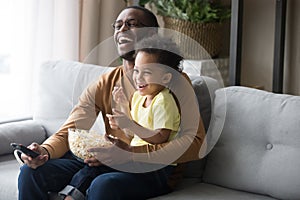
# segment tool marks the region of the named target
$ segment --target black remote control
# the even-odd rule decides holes
[[[14,149],[19,150],[23,153],[33,158],[34,158],[40,155],[40,154],[26,147],[21,144],[13,143],[10,144]]]

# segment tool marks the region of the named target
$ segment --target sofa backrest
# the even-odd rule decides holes
[[[106,73],[112,70],[112,67],[105,67],[77,62],[60,60],[62,61],[50,61],[45,63],[40,67],[34,101],[34,114],[33,118],[41,123],[46,129],[48,136],[56,132],[65,121],[69,115],[73,107],[78,101],[78,99],[83,90],[91,83],[96,80],[101,74]],[[208,128],[211,116],[211,101],[214,97],[214,92],[219,86],[217,81],[209,77],[204,77],[194,75],[196,76],[190,76],[199,104],[199,108],[206,128]],[[92,129],[101,132],[105,130],[101,114],[99,118]]]
[[[208,156],[203,178],[205,182],[245,191],[264,194],[281,199],[299,199],[300,195],[300,121],[300,97],[296,96],[277,94],[250,88],[233,86],[223,89],[217,90],[216,95],[212,121],[213,125],[219,120],[224,120],[220,115],[224,107],[226,111],[226,117],[220,138],[212,151]],[[224,102],[224,93],[227,99]]]
[[[78,102],[78,98],[85,88],[102,74],[110,71],[114,68],[108,67],[104,67],[71,61],[49,61],[40,66],[36,86],[37,86],[34,97],[34,110],[33,119],[40,122],[46,130],[48,136],[49,136],[56,132],[59,128],[66,120],[70,113],[74,105]],[[100,117],[95,124],[97,127],[93,128],[101,132],[104,132],[103,122]]]
[[[210,77],[204,76],[189,75],[199,104],[199,109],[204,125],[206,132],[209,130],[209,134],[206,134],[206,140],[212,137],[210,137],[211,133],[211,119],[212,115],[213,103],[215,96],[215,91],[221,87],[221,84],[216,80]],[[202,159],[193,161],[187,163],[186,168],[184,174],[184,178],[196,178],[200,180],[201,180],[203,173],[203,172],[206,160],[201,158]]]

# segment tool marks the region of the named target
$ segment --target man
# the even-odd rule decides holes
[[[107,160],[115,160],[122,164],[122,159],[110,156],[100,149],[97,157],[84,160],[84,163],[74,159],[65,158],[69,150],[68,141],[68,129],[73,128],[90,129],[95,121],[97,115],[101,112],[104,117],[106,128],[106,133],[114,136],[120,140],[114,142],[127,145],[128,139],[121,130],[113,130],[109,128],[109,122],[105,115],[112,112],[112,91],[115,85],[119,83],[123,76],[134,67],[134,53],[133,48],[135,40],[139,40],[138,29],[144,27],[159,27],[156,18],[151,12],[146,9],[138,7],[128,7],[121,12],[117,18],[113,26],[115,30],[114,37],[119,54],[123,60],[123,66],[115,68],[112,72],[103,75],[96,84],[91,85],[81,96],[79,102],[74,108],[64,125],[53,135],[40,145],[32,143],[29,148],[42,154],[36,158],[32,158],[23,154],[22,153],[21,157],[25,164],[21,169],[18,181],[19,196],[19,200],[23,200],[48,199],[48,192],[59,192],[67,186],[75,174],[87,164],[92,167],[97,167],[104,171],[102,174],[96,177],[86,191],[86,199],[103,199],[107,200],[112,199],[146,199],[165,194],[171,191],[170,183],[170,179],[177,170],[177,166],[163,168],[145,173],[134,173],[124,172],[120,170],[114,169],[106,165]],[[204,130],[201,119],[199,119],[198,130],[192,129],[182,139],[190,142],[185,153],[174,163],[181,163],[199,158],[198,153],[203,140]],[[132,152],[145,152],[149,151],[154,152],[167,146],[173,146],[178,149],[176,142],[171,145],[165,144],[141,147],[132,150],[129,145],[126,149]],[[71,197],[76,198],[83,193],[71,187],[69,187],[66,193],[67,198]]]

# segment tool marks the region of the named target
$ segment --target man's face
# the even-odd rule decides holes
[[[134,46],[135,42],[139,40],[142,37],[144,37],[142,33],[138,33],[137,29],[141,27],[143,27],[147,26],[148,21],[144,15],[143,11],[136,9],[130,8],[122,11],[117,18],[114,24],[115,29],[114,34],[114,39],[117,46],[117,49],[119,54],[122,58],[126,60],[133,61],[134,59]]]

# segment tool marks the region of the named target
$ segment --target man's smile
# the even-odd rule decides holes
[[[117,43],[120,44],[118,45],[125,44],[133,42],[133,39],[132,38],[127,36],[121,36],[123,35],[119,36],[117,39]]]

